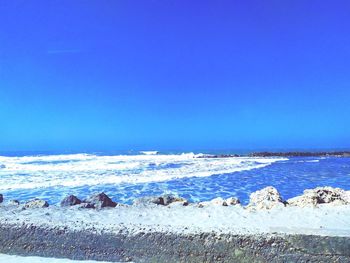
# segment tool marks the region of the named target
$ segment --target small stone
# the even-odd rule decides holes
[[[179,202],[187,202],[187,200],[181,197],[176,196],[172,195],[164,195],[162,196],[161,196],[159,200],[160,200],[162,204],[163,202],[163,205],[168,205],[172,203]]]
[[[48,202],[44,200],[38,199],[34,199],[32,200],[31,200],[25,203],[24,206],[25,209],[30,208],[28,209],[33,208],[44,208],[49,206]]]
[[[81,200],[77,198],[77,197],[73,195],[68,195],[70,196],[65,197],[61,202],[60,204],[62,208],[63,207],[72,206],[76,205],[81,204]]]
[[[89,197],[85,200],[84,199],[83,203],[88,203],[92,205],[96,208],[98,209],[106,207],[116,207],[117,203],[111,200],[106,194],[102,192],[103,193],[96,194]]]
[[[176,196],[174,195],[169,194],[165,195],[156,197],[144,197],[138,198],[134,200],[133,205],[146,205],[153,204],[166,206],[170,204],[176,203],[180,203],[184,206],[186,206],[189,204],[187,200],[181,197]]]

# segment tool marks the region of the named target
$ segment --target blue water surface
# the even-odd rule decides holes
[[[227,198],[233,196],[238,197],[244,205],[249,201],[249,195],[253,192],[267,186],[275,186],[281,194],[283,198],[287,199],[301,194],[305,189],[314,188],[320,186],[326,186],[339,187],[350,191],[350,158],[341,158],[331,157],[327,158],[307,157],[295,157],[285,161],[277,162],[263,168],[225,174],[214,175],[207,177],[195,177],[179,179],[169,181],[133,184],[109,184],[92,186],[70,187],[64,187],[60,186],[47,188],[10,190],[3,192],[5,199],[11,199],[26,200],[37,197],[46,199],[52,204],[60,202],[61,199],[68,194],[73,194],[83,199],[90,194],[98,192],[105,192],[117,202],[130,204],[136,198],[145,196],[160,195],[166,193],[173,193],[184,197],[193,202],[210,200],[216,197]],[[162,167],[158,167],[150,165],[149,169],[172,169],[172,166]],[[27,173],[22,176],[30,176]]]

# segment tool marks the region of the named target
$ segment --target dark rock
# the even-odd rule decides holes
[[[96,194],[89,197],[85,200],[84,199],[83,203],[88,203],[99,209],[105,207],[116,207],[117,203],[111,200],[106,194],[102,192],[103,193]]]
[[[81,200],[77,198],[77,197],[73,195],[70,195],[66,197],[61,201],[60,205],[63,207],[72,206],[76,205],[81,204]]]
[[[158,204],[164,205],[168,205],[172,203],[178,202],[182,202],[187,203],[187,200],[181,197],[179,197],[172,195],[164,195],[160,197],[159,198],[160,203]]]
[[[3,196],[4,195],[0,194],[0,203],[4,202],[3,201]]]
[[[133,203],[135,205],[142,205],[153,204],[166,206],[172,203],[179,202],[180,202],[185,206],[189,205],[188,204],[188,202],[186,199],[169,194],[168,194],[166,195],[165,195],[157,197],[144,197],[135,199]]]
[[[24,209],[31,208],[44,208],[49,206],[48,202],[44,200],[38,199],[34,199],[32,200],[31,200],[25,203],[23,207]]]

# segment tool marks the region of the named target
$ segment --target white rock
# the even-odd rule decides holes
[[[343,205],[350,204],[350,191],[345,191],[339,188],[325,187],[316,187],[318,188],[304,190],[303,195],[292,198],[287,201],[289,205],[294,206],[304,207],[311,206],[317,206],[323,204],[327,204],[335,206],[338,205]]]
[[[28,208],[44,208],[49,206],[48,202],[44,200],[38,199],[34,199],[29,201],[24,204],[23,208],[27,209]]]
[[[250,201],[247,207],[247,209],[251,210],[255,210],[270,209],[277,207],[284,207],[285,203],[282,199],[279,193],[274,187],[270,186],[261,190],[254,192],[250,195]]]

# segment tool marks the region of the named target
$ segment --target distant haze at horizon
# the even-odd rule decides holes
[[[226,0],[215,3],[211,1],[158,1],[133,3],[128,1],[38,1],[34,3],[13,0],[0,3],[0,151],[69,151],[73,152],[135,150],[199,150],[203,149],[224,150],[350,149],[350,48],[350,1],[243,1],[239,2]]]

